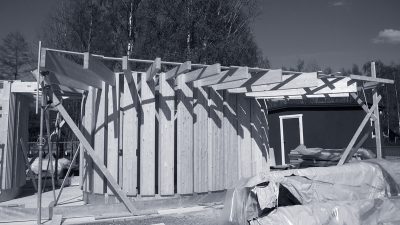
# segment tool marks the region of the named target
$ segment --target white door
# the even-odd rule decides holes
[[[283,123],[285,119],[298,119],[299,121],[299,136],[300,143],[298,144],[304,144],[303,129],[303,119],[302,121],[303,114],[296,114],[294,115],[285,115],[279,116],[280,120],[280,132],[281,150],[281,161],[282,165],[284,165],[286,164],[285,155],[285,143],[284,134]]]

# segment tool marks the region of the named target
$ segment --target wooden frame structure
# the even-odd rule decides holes
[[[43,90],[48,89],[43,95],[60,114],[81,142],[80,166],[82,177],[82,187],[86,195],[97,194],[114,194],[132,214],[136,209],[128,197],[135,197],[183,195],[220,191],[233,187],[240,178],[249,177],[269,169],[268,123],[265,110],[257,99],[281,99],[304,98],[345,97],[351,95],[360,104],[367,114],[348,146],[339,164],[344,163],[354,151],[354,146],[361,147],[364,136],[357,144],[356,142],[370,116],[374,119],[378,156],[381,157],[378,104],[381,97],[376,92],[377,85],[390,83],[394,81],[380,78],[352,75],[348,77],[340,76],[326,76],[316,73],[307,73],[267,69],[230,66],[193,64],[189,62],[179,63],[162,61],[159,57],[154,60],[131,59],[126,56],[119,58],[45,48],[39,50],[39,69],[34,72]],[[62,104],[62,98],[77,94],[84,96],[81,126],[75,124]],[[356,94],[358,89],[367,86],[374,91],[374,104],[370,109]],[[122,71],[118,72],[111,71],[103,63],[106,59],[121,62]],[[26,87],[14,87],[15,91],[37,93],[37,87],[31,85]],[[132,71],[131,63],[147,64],[146,71]],[[70,54],[83,58],[83,65],[78,64],[63,55]]]

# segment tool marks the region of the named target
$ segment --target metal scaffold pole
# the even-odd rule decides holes
[[[38,172],[38,184],[37,205],[37,225],[41,224],[41,210],[42,190],[42,162],[44,141],[43,134],[44,111],[44,108],[45,104],[44,104],[46,96],[45,95],[45,88],[43,84],[42,87],[42,96],[40,106],[41,104],[40,111],[40,131],[38,143],[38,149],[39,153],[38,157],[39,161]],[[40,74],[38,74],[38,77],[40,77]]]

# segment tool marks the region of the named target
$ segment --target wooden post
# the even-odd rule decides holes
[[[379,111],[379,107],[378,105],[374,111],[375,121],[374,120],[375,132],[376,145],[377,157],[378,159],[382,159],[382,153],[381,140],[381,136]],[[373,99],[373,104],[378,104],[378,91],[377,86],[374,90]],[[371,76],[374,78],[376,78],[376,73],[375,62],[371,62]]]

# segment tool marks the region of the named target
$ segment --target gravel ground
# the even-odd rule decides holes
[[[204,225],[221,224],[220,217],[222,212],[222,208],[207,208],[207,209],[200,211],[181,214],[161,215],[146,217],[137,218],[121,219],[109,220],[105,222],[101,221],[93,223],[87,223],[85,224],[106,225],[112,224],[115,225],[159,225],[163,224],[168,225],[178,224],[193,225]]]

